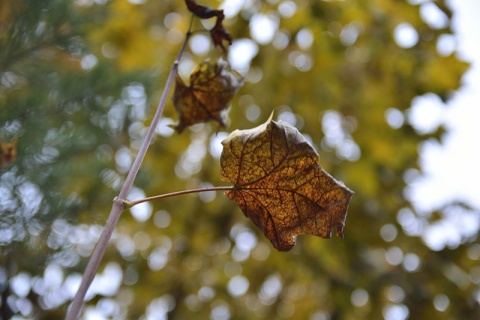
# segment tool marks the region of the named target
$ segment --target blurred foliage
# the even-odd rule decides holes
[[[480,281],[478,228],[453,229],[453,239],[434,249],[426,244],[425,236],[449,217],[479,215],[473,209],[456,202],[435,213],[417,213],[404,190],[419,174],[418,151],[423,142],[441,138],[443,129],[421,136],[408,121],[407,112],[414,97],[430,92],[445,100],[460,84],[461,76],[468,66],[453,55],[440,54],[436,44],[440,36],[451,33],[449,22],[443,27],[429,25],[420,15],[420,6],[403,1],[379,0],[347,1],[228,1],[224,25],[235,40],[228,59],[254,58],[238,65],[247,82],[234,99],[229,114],[229,130],[250,128],[264,122],[274,108],[278,117],[295,125],[319,152],[321,166],[356,192],[349,207],[344,240],[299,236],[292,252],[278,253],[231,200],[218,193],[182,196],[132,208],[122,215],[99,273],[89,293],[84,317],[127,319],[208,319],[254,319],[277,318],[314,319],[479,319]],[[62,318],[104,222],[154,112],[167,73],[177,53],[191,19],[183,1],[4,0],[0,2],[0,139],[6,143],[17,137],[17,158],[11,167],[0,169],[0,317],[7,320],[13,315],[36,319]],[[203,186],[222,185],[219,176],[219,143],[227,134],[211,124],[199,124],[177,136],[168,125],[178,121],[173,105],[169,103],[131,194],[131,199]],[[216,58],[222,55],[201,33],[196,33],[180,66],[180,75],[186,80],[194,66],[208,57]],[[451,14],[444,0],[433,2],[449,21]],[[216,8],[223,3],[211,0],[201,3]],[[205,22],[195,21],[194,30],[202,29]]]

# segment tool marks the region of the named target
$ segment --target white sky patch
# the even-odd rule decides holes
[[[211,47],[211,41],[209,37],[203,34],[197,34],[192,36],[189,42],[190,49],[197,55],[204,55],[208,53]]]
[[[467,0],[461,7],[456,2],[451,1],[454,11],[454,28],[460,41],[458,45],[462,57],[467,58],[472,62],[472,66],[463,78],[464,85],[456,92],[445,108],[439,98],[431,94],[416,98],[408,115],[416,129],[422,131],[431,131],[440,121],[445,123],[449,131],[444,137],[441,144],[429,141],[425,143],[421,149],[421,166],[425,175],[410,186],[410,196],[417,208],[422,211],[435,210],[454,200],[462,200],[480,210],[480,172],[478,164],[480,163],[480,149],[477,141],[480,136],[480,127],[477,123],[480,119],[480,43],[476,37],[480,32],[480,24],[472,12],[480,12],[480,2]],[[479,10],[474,10],[475,5]]]
[[[280,14],[283,18],[289,18],[293,16],[295,14],[297,7],[294,1],[284,1],[280,3],[278,7],[278,10]]]
[[[223,150],[223,147],[221,143],[229,134],[226,132],[224,132],[223,131],[218,133],[210,138],[209,149],[210,154],[214,157],[218,159],[219,159]]]
[[[422,235],[422,238],[432,250],[442,250],[447,246],[452,249],[457,248],[462,243],[462,239],[466,238],[470,238],[475,236],[480,226],[480,222],[476,213],[464,208],[458,206],[456,207],[451,207],[445,210],[444,217],[439,221],[431,225],[428,225]]]
[[[117,293],[122,281],[123,277],[123,272],[120,266],[115,262],[110,262],[104,268],[103,272],[97,274],[94,279],[86,295],[88,301],[97,294],[109,296],[112,296]]]
[[[152,206],[149,202],[144,202],[130,208],[130,211],[132,215],[136,220],[141,222],[145,221],[150,218],[150,217],[152,213]],[[133,187],[135,188],[132,188],[128,196],[129,201],[130,200],[137,200],[143,198],[147,197],[146,196],[143,190],[139,188]]]
[[[224,10],[225,17],[228,18],[236,16],[245,4],[245,0],[226,0],[220,5],[220,9]]]
[[[164,118],[160,119],[159,123],[156,128],[155,132],[160,135],[165,137],[169,137],[170,136],[175,132],[173,128],[172,128],[169,126],[174,124],[174,121],[170,118],[166,117],[162,117]]]
[[[420,13],[422,18],[429,26],[433,28],[438,29],[444,28],[448,26],[449,20],[446,14],[438,8],[438,6],[432,2],[428,2],[420,5]]]
[[[436,48],[439,54],[443,56],[448,56],[454,53],[457,49],[457,40],[455,36],[450,34],[443,34],[438,37],[437,44]]]
[[[305,50],[309,49],[312,45],[314,40],[314,35],[312,31],[310,29],[304,28],[299,31],[296,36],[296,41],[298,45],[301,49]]]
[[[406,191],[407,196],[413,203],[418,212],[425,213],[440,209],[453,201],[462,201],[474,209],[476,220],[480,209],[480,149],[477,144],[480,136],[480,77],[480,42],[477,37],[480,32],[480,22],[477,14],[480,10],[480,1],[474,0],[455,1],[451,0],[447,3],[453,10],[452,26],[457,40],[457,56],[471,63],[471,68],[463,75],[462,86],[447,103],[445,108],[441,101],[425,100],[423,106],[417,106],[422,112],[409,112],[409,121],[425,129],[425,124],[435,118],[437,122],[442,121],[448,130],[442,139],[441,144],[432,140],[425,142],[420,150],[420,164],[424,175],[416,179],[410,184]],[[471,216],[467,214],[463,215],[456,214],[456,225],[448,223],[451,217],[447,215],[444,219],[427,229],[423,237],[428,246],[434,250],[440,250],[447,246],[453,247],[461,241],[461,232],[464,227],[471,224]],[[412,110],[416,109],[413,103]],[[432,113],[424,111],[429,109]]]
[[[95,55],[91,54],[87,54],[82,58],[80,63],[82,68],[85,70],[89,70],[93,68],[97,64],[98,60],[98,59]]]
[[[260,14],[255,14],[251,19],[249,24],[250,28],[250,32],[253,39],[260,44],[266,45],[271,42],[277,30],[279,25],[279,21],[278,17],[272,14],[268,15]]]
[[[257,55],[258,51],[258,45],[253,41],[249,39],[241,39],[234,41],[229,50],[229,55],[228,59],[233,69],[237,70],[241,73],[247,72],[250,66],[252,59]]]
[[[476,0],[465,0],[459,1],[449,0],[448,3],[449,7],[453,9],[454,13],[452,21],[452,26],[456,36],[458,37],[459,53],[460,57],[474,63],[478,66],[480,62],[480,42],[478,39],[478,35],[480,31],[480,22],[478,18],[478,12],[480,12],[480,1]]]
[[[400,47],[405,48],[410,48],[417,44],[418,40],[419,37],[417,32],[413,26],[408,23],[404,22],[402,23],[401,23],[395,28],[394,33],[394,37],[395,41]]]
[[[249,287],[249,282],[247,278],[243,276],[239,275],[232,277],[228,283],[227,288],[228,291],[230,295],[234,297],[238,297],[244,295],[247,291]]]
[[[386,110],[385,114],[385,118],[387,122],[392,128],[397,129],[404,125],[405,119],[403,112],[395,108],[390,108]]]
[[[435,131],[442,123],[444,119],[444,111],[445,107],[442,102],[440,98],[436,95],[432,93],[427,93],[427,94],[413,98],[412,104],[410,108],[407,112],[409,122],[410,122],[418,133],[423,134],[431,133]]]
[[[419,211],[429,211],[437,209],[455,200],[463,201],[480,210],[480,172],[479,168],[480,160],[480,151],[477,140],[480,135],[480,128],[478,124],[480,117],[480,108],[478,104],[480,98],[473,88],[463,87],[447,105],[448,107],[443,113],[448,131],[442,140],[442,144],[431,140],[424,143],[420,150],[421,157],[420,162],[424,175],[413,183],[410,187],[410,197]],[[428,112],[422,115],[428,117]]]

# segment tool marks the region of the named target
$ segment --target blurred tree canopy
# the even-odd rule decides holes
[[[348,0],[344,1],[284,0],[201,1],[202,5],[225,8],[225,26],[234,39],[227,58],[247,79],[231,105],[227,131],[220,131],[214,123],[197,125],[178,135],[168,126],[179,120],[170,101],[129,198],[133,199],[190,188],[223,185],[219,178],[220,141],[232,130],[250,128],[264,122],[274,108],[277,117],[297,126],[319,153],[322,167],[355,191],[350,206],[343,240],[298,236],[296,248],[287,253],[277,252],[235,204],[221,194],[207,193],[167,199],[135,207],[122,214],[100,270],[87,296],[84,318],[107,319],[254,319],[277,318],[314,319],[477,319],[480,315],[480,245],[476,242],[479,229],[458,230],[456,241],[433,249],[425,243],[424,234],[451,213],[470,215],[474,210],[458,202],[438,212],[419,213],[409,201],[406,188],[419,174],[419,149],[424,142],[441,139],[444,128],[422,135],[409,123],[408,112],[413,98],[430,92],[445,100],[460,84],[461,76],[468,66],[457,59],[454,52],[441,51],[439,38],[451,34],[450,21],[452,15],[445,1]],[[4,0],[0,2],[0,141],[18,139],[16,160],[9,168],[0,168],[0,318],[62,319],[117,193],[139,147],[156,106],[167,74],[192,19],[183,1],[123,0]],[[179,70],[186,80],[194,66],[205,59],[220,57],[223,51],[214,48],[206,33],[195,32]],[[446,23],[434,23],[421,17],[420,7],[432,4]],[[210,21],[196,21],[193,30],[211,27]]]

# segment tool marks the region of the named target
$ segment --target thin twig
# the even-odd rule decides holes
[[[78,318],[83,307],[86,293],[98,269],[116,224],[124,208],[123,200],[126,198],[132,186],[148,148],[153,138],[157,126],[162,116],[167,100],[170,91],[178,71],[178,65],[185,50],[186,45],[191,35],[189,28],[182,46],[171,69],[160,100],[156,112],[145,137],[142,145],[137,155],[130,171],[118,195],[115,199],[109,216],[95,248],[91,256],[88,264],[85,270],[81,284],[69,309],[65,319],[68,320],[74,320]]]
[[[177,196],[186,194],[197,193],[212,191],[223,191],[232,190],[236,188],[233,186],[219,186],[215,187],[201,188],[195,189],[185,190],[164,194],[158,195],[140,199],[133,201],[122,200],[125,209],[130,208],[141,203],[147,202],[155,200],[160,199]]]

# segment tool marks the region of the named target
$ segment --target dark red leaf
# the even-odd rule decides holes
[[[212,9],[209,7],[201,5],[199,5],[194,1],[196,0],[185,0],[187,6],[190,12],[202,19],[206,19],[214,17],[218,17],[217,21],[218,23],[218,19],[224,20],[224,15],[223,10],[216,10]]]
[[[225,17],[223,11],[224,10],[215,10],[203,5],[199,5],[193,0],[185,0],[187,6],[190,12],[191,12],[196,16],[202,19],[206,19],[214,17],[218,17],[217,18],[215,25],[210,31],[211,38],[215,46],[220,46],[225,53],[226,49],[222,41],[226,40],[230,46],[232,43],[232,38],[225,29],[222,23]]]
[[[220,46],[225,53],[226,49],[223,44],[223,40],[227,41],[230,46],[232,43],[232,38],[224,28],[222,23],[223,19],[217,19],[217,23],[215,25],[210,31],[211,37],[213,42],[215,46]]]

